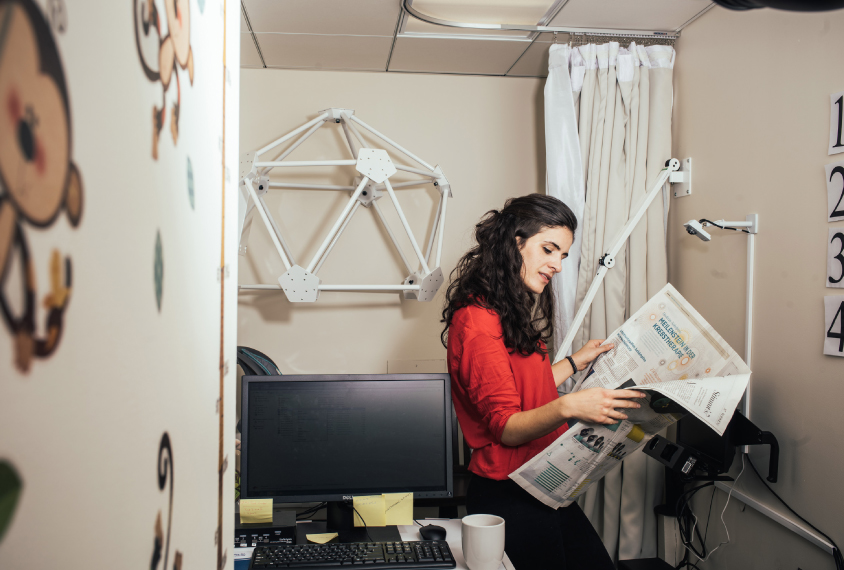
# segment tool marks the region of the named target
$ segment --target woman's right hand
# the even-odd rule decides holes
[[[562,412],[565,417],[592,423],[612,425],[621,420],[627,419],[627,415],[616,409],[635,408],[641,407],[639,403],[630,400],[647,397],[644,393],[634,390],[623,389],[619,390],[613,390],[602,388],[590,388],[562,396],[559,400],[563,408]]]

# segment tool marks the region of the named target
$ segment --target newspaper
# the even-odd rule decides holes
[[[748,384],[751,371],[739,356],[669,283],[606,340],[616,345],[594,361],[574,391],[602,386],[607,389],[632,388],[645,392],[646,398],[636,400],[642,407],[623,410],[629,418],[612,425],[578,422],[539,454],[509,476],[543,503],[554,508],[568,505],[584,493],[590,484],[600,479],[627,457],[646,444],[651,437],[690,413],[705,423],[722,436]]]

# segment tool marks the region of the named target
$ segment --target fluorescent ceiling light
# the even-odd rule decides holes
[[[551,0],[414,0],[413,6],[428,15],[447,20],[495,24],[507,23],[512,24],[536,25],[544,16],[553,3]]]

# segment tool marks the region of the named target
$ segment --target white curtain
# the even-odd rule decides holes
[[[546,133],[569,133],[571,125],[549,125],[549,89],[564,88],[566,82],[557,78],[566,67],[555,63],[554,54],[565,51],[569,57],[570,114],[557,111],[554,116],[577,120],[582,179],[586,189],[573,185],[566,191],[553,188],[550,181],[578,180],[577,175],[551,175],[570,159],[548,156],[548,192],[568,202],[569,194],[582,201],[580,262],[574,302],[569,291],[557,298],[561,314],[570,316],[581,302],[597,270],[598,259],[611,245],[671,155],[672,76],[675,52],[671,46],[639,46],[632,42],[627,48],[612,42],[601,45],[589,44],[568,51],[552,45],[546,93]],[[661,499],[662,471],[657,462],[637,453],[591,488],[579,502],[615,560],[656,556],[656,518],[652,509]],[[667,282],[665,226],[668,204],[666,191],[662,201],[656,199],[616,258],[616,266],[608,273],[573,343],[574,350],[591,338],[604,338],[621,324]],[[567,96],[556,92],[551,96],[562,102]],[[567,329],[556,328],[561,338]]]
[[[546,161],[547,166],[546,185],[547,194],[559,198],[571,208],[577,219],[578,230],[567,261],[562,264],[562,271],[552,282],[556,298],[557,309],[553,329],[559,333],[554,337],[554,355],[573,319],[579,269],[583,219],[585,200],[583,172],[572,84],[569,74],[569,63],[571,48],[567,45],[553,44],[550,49],[549,58],[549,72],[544,91],[545,113]]]

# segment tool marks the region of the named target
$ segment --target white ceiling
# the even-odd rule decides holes
[[[553,34],[516,31],[494,32],[442,26],[423,22],[404,12],[401,0],[242,0],[241,35],[241,66],[248,68],[280,68],[463,74],[538,77],[547,76],[547,48],[554,40]],[[459,22],[540,25],[653,32],[658,31],[677,32],[713,5],[710,0],[509,0],[413,0],[413,8],[432,17]],[[558,41],[568,41],[568,34],[558,34]]]

